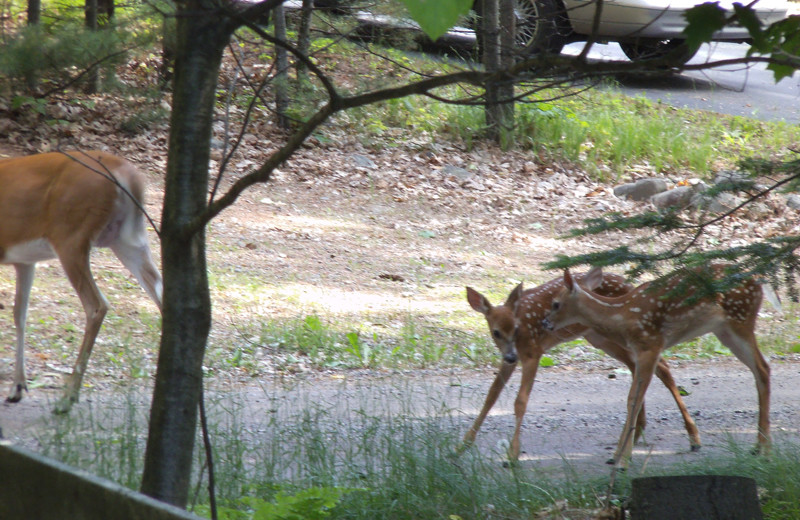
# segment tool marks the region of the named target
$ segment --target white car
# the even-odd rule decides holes
[[[651,59],[661,57],[681,45],[687,36],[682,32],[687,24],[684,13],[704,0],[603,0],[601,16],[595,39],[599,42],[616,41],[631,60]],[[566,43],[586,40],[591,33],[597,4],[595,0],[516,0],[517,28],[517,42],[530,53],[542,52],[559,53]],[[753,7],[760,21],[766,26],[787,17],[788,5],[785,0],[759,0]],[[731,24],[713,35],[712,41],[746,42],[749,38],[749,32],[741,25]],[[732,15],[733,0],[721,0],[718,4]],[[680,54],[679,58],[684,63],[692,57],[688,50]],[[743,4],[747,4],[749,0],[739,0]]]

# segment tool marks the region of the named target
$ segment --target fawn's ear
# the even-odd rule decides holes
[[[467,299],[470,305],[474,310],[483,314],[487,315],[492,308],[492,306],[488,300],[481,294],[475,290],[470,287],[466,287],[467,295]]]
[[[582,280],[584,287],[592,291],[598,288],[603,282],[603,274],[602,267],[595,266],[590,269],[590,271],[585,274]]]
[[[565,269],[564,274],[564,286],[571,292],[575,291],[574,290],[577,285],[574,281],[569,269]]]
[[[521,296],[523,291],[523,283],[520,283],[515,287],[509,295],[504,305],[512,309],[513,309]]]

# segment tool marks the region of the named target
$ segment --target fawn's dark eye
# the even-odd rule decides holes
[[[494,329],[492,332],[493,337],[496,339],[502,339],[502,336],[499,330],[498,329]]]
[[[552,310],[555,311],[559,310],[560,306],[560,302],[556,301],[553,301],[552,304]]]

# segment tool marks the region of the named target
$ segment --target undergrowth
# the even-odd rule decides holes
[[[516,105],[516,143],[518,147],[536,152],[553,161],[567,160],[584,169],[598,180],[613,181],[632,171],[689,177],[703,177],[711,175],[721,168],[734,168],[737,160],[752,156],[772,156],[794,145],[800,138],[800,129],[795,125],[674,108],[642,96],[632,98],[621,93],[610,85],[605,88],[554,101],[541,101],[559,93],[547,90]],[[413,127],[434,140],[450,137],[458,139],[469,149],[482,139],[485,127],[483,107],[448,105],[419,98],[390,101],[380,107],[362,111],[360,116],[376,123],[364,125],[369,130],[378,126],[382,132],[391,124],[404,128]]]
[[[582,470],[566,460],[562,467],[544,467],[528,462],[508,468],[499,463],[504,453],[471,450],[455,455],[464,426],[457,413],[435,395],[413,396],[401,387],[359,392],[345,384],[336,395],[321,395],[312,388],[287,394],[265,389],[261,393],[211,392],[207,397],[210,433],[215,453],[216,494],[222,519],[408,519],[529,518],[543,511],[572,511],[572,518],[586,518],[605,501],[608,480],[605,465],[595,471]],[[113,402],[92,401],[89,391],[86,406],[77,407],[70,416],[50,418],[51,423],[38,440],[45,454],[134,488],[138,488],[146,434],[147,398],[133,387],[126,396],[117,396]],[[714,474],[753,477],[757,482],[763,511],[767,520],[789,520],[800,516],[800,449],[778,438],[771,457],[754,457],[746,447],[729,440],[724,455],[696,463],[634,465],[628,473],[619,477],[611,500],[622,505],[630,492],[630,479],[640,476]],[[190,510],[208,516],[204,455],[198,451]]]

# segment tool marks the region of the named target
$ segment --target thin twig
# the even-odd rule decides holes
[[[211,520],[217,520],[217,510],[215,490],[215,478],[213,458],[213,453],[208,430],[207,417],[204,402],[204,390],[202,387],[199,402],[199,408],[202,434],[208,471],[208,482],[209,500]]]

